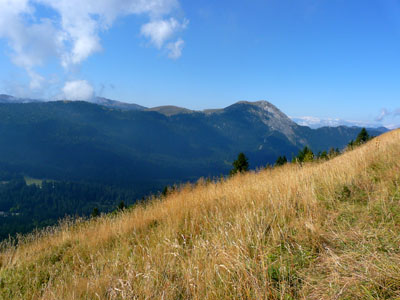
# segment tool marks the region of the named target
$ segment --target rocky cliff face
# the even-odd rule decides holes
[[[296,138],[295,129],[298,125],[294,122],[274,105],[267,101],[263,100],[263,101],[252,102],[242,101],[237,103],[237,105],[249,106],[248,113],[253,114],[256,119],[257,117],[259,121],[268,126],[270,130],[275,131],[282,133],[292,142],[296,144],[297,143]]]

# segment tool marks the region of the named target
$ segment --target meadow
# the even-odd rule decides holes
[[[377,137],[368,143],[328,161],[302,164],[287,164],[281,167],[239,174],[230,178],[211,181],[200,180],[195,184],[182,185],[165,196],[155,197],[117,214],[103,216],[89,220],[64,221],[58,226],[26,236],[20,237],[17,246],[10,241],[2,243],[0,254],[0,299],[400,299],[400,129]]]

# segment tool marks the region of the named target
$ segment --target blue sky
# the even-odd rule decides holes
[[[239,100],[269,100],[289,116],[311,116],[377,122],[384,124],[400,124],[400,0],[249,0],[243,1],[179,0],[58,0],[0,0],[0,93],[47,98],[87,98],[95,95],[150,106],[172,104],[194,109],[225,107]],[[90,6],[83,8],[81,1]]]

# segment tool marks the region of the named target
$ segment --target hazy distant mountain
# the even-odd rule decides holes
[[[118,101],[105,98],[101,97],[95,97],[87,102],[93,103],[107,107],[123,110],[144,110],[148,108],[137,104]],[[49,102],[50,100],[43,100],[27,98],[20,98],[9,95],[4,94],[0,94],[0,103],[28,103],[45,102]],[[72,99],[68,100],[69,101],[75,101]],[[53,102],[55,100],[51,100]]]
[[[299,126],[273,105],[267,101],[251,102],[239,102],[223,109],[201,112],[175,108],[152,111],[137,109],[116,109],[116,103],[104,101],[102,105],[78,101],[61,101],[18,104],[0,104],[0,174],[24,174],[32,177],[99,182],[133,186],[144,191],[178,181],[193,180],[201,176],[215,176],[228,173],[232,162],[239,152],[245,152],[253,168],[275,162],[276,158],[281,155],[291,156],[297,154],[298,150],[306,145],[317,151],[337,147],[342,148],[359,133],[360,128],[343,126],[331,128],[326,127],[315,130],[304,126]],[[380,130],[371,130],[372,135],[381,134]]]
[[[21,98],[10,96],[11,95],[0,94],[0,103],[27,103],[38,102],[42,102],[42,100],[26,98]]]
[[[385,128],[392,130],[400,128],[400,122],[399,124],[395,124],[385,125]]]
[[[88,102],[90,102],[107,107],[119,109],[124,110],[143,110],[148,109],[145,107],[137,104],[122,102],[101,97],[97,97],[92,100]]]
[[[370,122],[355,121],[351,121],[335,118],[324,118],[326,119],[320,118],[307,116],[305,117],[291,117],[292,120],[298,124],[302,126],[307,126],[314,129],[324,127],[330,127],[347,126],[351,127],[353,126],[360,127],[375,128],[382,127],[382,125],[378,123]]]

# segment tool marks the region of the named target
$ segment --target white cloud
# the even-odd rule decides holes
[[[178,39],[177,41],[173,43],[169,43],[166,47],[169,51],[169,55],[168,53],[169,58],[173,59],[177,59],[182,56],[182,51],[184,46],[184,42],[182,39]]]
[[[379,115],[375,120],[380,122],[381,121],[382,121],[388,116],[391,114],[388,110],[384,108],[385,109],[382,109],[380,114]]]
[[[156,47],[161,48],[162,43],[176,32],[182,29],[186,23],[180,24],[176,19],[172,18],[164,21],[163,17],[179,6],[177,0],[70,0],[31,0],[48,6],[52,8],[59,14],[61,31],[58,38],[63,41],[65,49],[62,58],[62,63],[66,68],[70,65],[79,64],[94,53],[102,50],[101,46],[99,34],[102,30],[108,29],[118,17],[134,14],[147,14],[151,20],[148,24],[151,28],[153,32],[158,32],[157,38],[154,34],[145,35],[153,41],[157,39]]]
[[[30,84],[29,86],[31,90],[37,90],[41,88],[43,83],[44,81],[45,83],[45,78],[37,73],[31,70],[28,70],[27,72],[31,79]]]
[[[6,38],[12,51],[10,55],[13,63],[26,69],[32,80],[31,87],[38,87],[43,80],[38,80],[39,76],[33,69],[38,66],[44,65],[50,58],[57,58],[67,71],[73,66],[81,63],[94,53],[98,52],[102,49],[100,35],[102,31],[109,29],[117,18],[129,15],[144,15],[149,18],[149,22],[141,27],[141,34],[146,37],[159,49],[163,48],[166,42],[174,37],[176,33],[186,28],[187,20],[180,22],[170,15],[180,6],[178,0],[49,0],[0,0],[0,38]],[[37,5],[42,5],[51,9],[54,14],[51,19],[42,19],[38,18],[36,9]],[[182,50],[183,40],[180,44],[176,44],[175,51],[171,49],[171,42],[167,48],[171,53],[178,54]],[[176,58],[181,55],[168,55],[172,58]]]
[[[385,126],[385,127],[391,130],[397,129],[400,128],[400,124],[388,124],[386,125]]]
[[[10,56],[13,63],[20,67],[24,68],[31,79],[30,88],[35,89],[40,88],[43,78],[32,69],[36,66],[40,66],[44,64],[48,57],[56,55],[58,46],[56,37],[56,31],[50,19],[43,19],[38,23],[29,24],[25,19],[30,19],[34,12],[33,6],[29,5],[28,0],[0,0],[0,38],[6,38],[11,51]]]
[[[171,18],[168,20],[155,20],[148,23],[142,26],[141,31],[142,35],[148,37],[155,46],[160,49],[168,39],[169,39],[178,31],[180,31],[186,28],[188,23],[186,20],[182,23],[178,22],[175,18]]]
[[[400,108],[398,109],[393,110],[389,110],[385,108],[384,107],[381,111],[381,112],[377,118],[376,116],[376,121],[380,121],[380,122],[385,120],[388,119],[393,118],[391,119],[396,118],[400,116]]]
[[[94,94],[94,90],[92,86],[85,80],[78,80],[74,81],[70,81],[66,82],[62,90],[63,90],[63,95],[65,99],[70,100],[88,100],[92,99]]]

